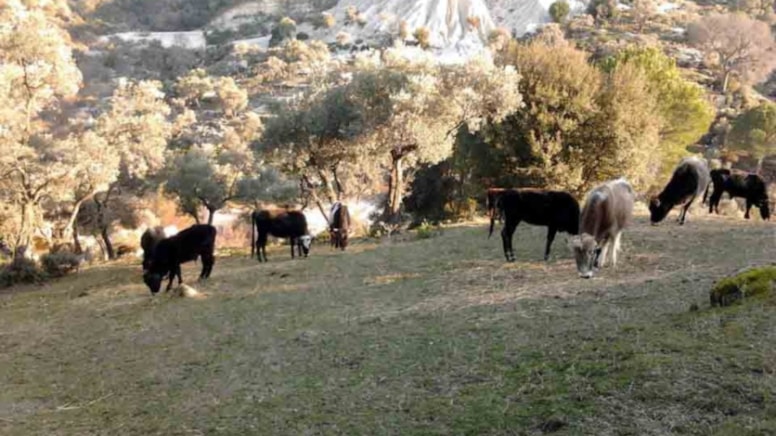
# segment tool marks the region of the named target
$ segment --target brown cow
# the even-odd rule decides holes
[[[611,249],[612,265],[616,266],[622,231],[629,223],[632,217],[635,195],[631,186],[623,177],[603,184],[592,190],[588,195],[581,217],[580,234],[571,238],[570,247],[575,257],[579,275],[584,278],[592,278],[595,269],[599,268],[605,264],[607,253]]]

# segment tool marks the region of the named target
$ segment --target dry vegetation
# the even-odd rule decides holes
[[[682,229],[672,222],[651,228],[643,217],[625,237],[622,265],[588,281],[578,279],[562,237],[557,239],[551,263],[539,262],[545,229],[520,227],[516,235],[517,263],[503,264],[499,238],[487,239],[484,226],[446,228],[440,236],[419,241],[358,242],[345,254],[319,246],[306,261],[290,261],[285,246],[272,252],[269,265],[257,265],[245,257],[220,258],[209,284],[193,284],[207,299],[151,298],[139,279],[139,264],[95,268],[39,288],[15,288],[0,296],[0,434],[542,434],[772,434],[776,429],[773,397],[776,390],[774,299],[761,300],[726,309],[709,309],[708,292],[715,279],[748,265],[770,263],[776,255],[776,234],[771,224],[734,218],[700,218],[698,211]],[[196,265],[186,267],[185,278],[194,278]]]

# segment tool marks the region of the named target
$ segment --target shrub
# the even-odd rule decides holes
[[[316,25],[318,27],[322,27],[327,28],[329,29],[334,27],[336,23],[336,19],[335,18],[332,14],[325,12],[321,14],[319,21]]]
[[[73,272],[77,271],[82,260],[81,257],[71,252],[54,252],[44,255],[41,259],[41,265],[46,274],[51,277],[62,277]]]
[[[46,275],[38,266],[34,261],[24,258],[19,258],[4,266],[0,267],[0,287],[9,287],[17,284],[28,283],[39,283],[45,281]]]
[[[776,281],[776,266],[764,266],[766,267],[753,268],[721,280],[713,287],[710,293],[710,298],[711,306],[727,306],[742,299],[758,295],[764,295],[771,292]]]
[[[286,40],[292,39],[296,33],[296,22],[288,17],[284,17],[279,22],[276,27],[272,29],[269,45],[271,48],[279,45]]]
[[[416,233],[417,239],[429,239],[441,235],[442,231],[441,226],[437,225],[433,225],[425,220],[416,228]]]
[[[552,4],[549,9],[549,13],[553,21],[557,23],[564,23],[566,20],[570,12],[570,7],[567,1],[563,0],[558,0]]]
[[[431,35],[430,31],[427,27],[421,26],[415,30],[413,35],[416,40],[421,48],[426,49],[430,48],[430,35]]]

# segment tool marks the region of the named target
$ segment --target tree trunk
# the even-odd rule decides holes
[[[763,155],[764,156],[759,157],[757,161],[756,174],[761,175],[763,163],[764,162],[765,156]]]
[[[725,71],[724,74],[722,88],[722,92],[724,95],[727,91],[729,83],[730,72],[729,71]]]
[[[80,245],[78,229],[77,221],[73,221],[72,224],[72,228],[73,244],[75,254],[82,254],[83,251],[81,245]]]
[[[20,226],[13,249],[13,258],[16,259],[19,257],[31,258],[32,254],[30,248],[32,240],[32,228],[34,220],[33,204],[28,200],[24,198],[20,206],[21,212]]]
[[[403,190],[403,180],[402,157],[393,159],[391,178],[389,185],[389,198],[388,207],[386,211],[386,220],[390,222],[395,222],[399,220],[399,215],[401,203],[401,198]]]
[[[115,260],[116,258],[115,252],[113,248],[107,226],[103,226],[101,229],[101,236],[103,240],[107,254],[108,260]]]
[[[213,225],[215,213],[216,213],[217,209],[212,208],[208,208],[208,212],[209,212],[207,224],[209,225]]]

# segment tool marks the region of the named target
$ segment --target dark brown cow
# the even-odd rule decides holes
[[[513,189],[490,188],[487,193],[487,205],[490,217],[489,237],[492,235],[496,216],[504,216],[504,226],[501,232],[504,254],[508,262],[514,261],[515,257],[512,245],[512,238],[515,231],[520,222],[524,221],[529,224],[548,227],[544,260],[548,260],[552,243],[558,231],[574,235],[578,234],[580,210],[578,203],[570,193],[559,191],[551,191],[529,188]]]
[[[574,255],[580,277],[591,278],[595,270],[605,265],[607,253],[611,247],[612,265],[616,266],[622,231],[631,222],[635,197],[635,193],[630,185],[623,177],[603,184],[595,188],[588,194],[581,218],[580,234],[571,238],[570,247]]]
[[[750,218],[750,210],[752,206],[758,206],[761,218],[768,221],[770,217],[769,201],[766,184],[764,180],[757,174],[726,170],[712,170],[713,192],[709,200],[709,213],[715,212],[719,213],[718,207],[722,197],[725,192],[729,193],[730,198],[740,197],[746,200],[745,220]]]
[[[160,226],[150,227],[142,234],[140,242],[143,253],[142,267],[144,272],[147,271],[151,260],[151,255],[157,244],[166,237],[164,228]]]
[[[329,229],[331,245],[342,250],[345,250],[347,246],[351,220],[347,205],[337,202],[332,206],[332,210]]]
[[[258,262],[267,261],[266,250],[269,235],[281,238],[289,238],[291,249],[291,258],[295,257],[294,249],[297,248],[299,256],[307,257],[312,243],[312,238],[309,234],[306,218],[301,211],[281,211],[257,210],[252,213],[251,252],[251,258],[256,249]],[[254,237],[254,230],[258,235]]]
[[[687,212],[695,199],[702,196],[710,181],[710,175],[707,165],[703,160],[693,157],[683,159],[675,169],[669,182],[660,194],[656,197],[651,199],[649,206],[651,223],[656,224],[663,220],[674,206],[682,207],[679,217],[679,224],[683,225],[686,219]]]

